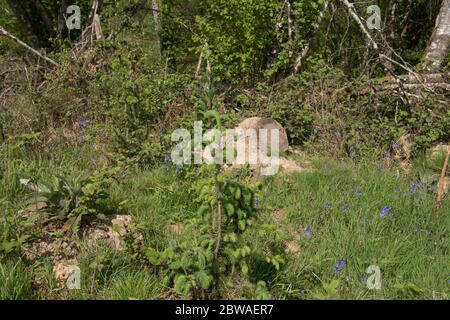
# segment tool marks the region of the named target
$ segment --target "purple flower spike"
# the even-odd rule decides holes
[[[379,214],[381,218],[383,218],[390,214],[391,212],[391,207],[387,206],[385,206],[380,212],[380,214]]]
[[[313,233],[311,229],[311,228],[308,227],[305,231],[305,235],[309,238],[311,238]]]
[[[345,268],[347,260],[347,257],[345,257],[341,260],[338,260],[336,264],[334,269],[334,273],[337,274],[344,268]]]

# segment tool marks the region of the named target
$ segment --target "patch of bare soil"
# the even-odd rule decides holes
[[[83,241],[89,246],[93,246],[99,241],[103,240],[117,250],[123,250],[125,246],[122,238],[129,232],[128,228],[132,222],[131,216],[127,215],[113,215],[101,220],[84,224],[81,228],[79,237],[75,236],[69,236],[70,225],[61,221],[53,221],[43,225],[42,231],[34,241],[24,244],[21,248],[24,257],[30,261],[34,261],[41,258],[46,257],[51,261],[57,282],[60,288],[64,287],[66,281],[70,274],[69,266],[77,266],[78,262],[76,258],[80,250],[80,242]],[[21,211],[19,214],[30,214],[36,211],[36,207],[41,209],[43,205],[38,204]]]

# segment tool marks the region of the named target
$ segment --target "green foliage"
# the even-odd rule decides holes
[[[110,170],[91,174],[82,175],[72,178],[67,176],[55,175],[50,180],[39,185],[41,191],[35,196],[31,198],[31,201],[41,201],[45,203],[45,207],[41,210],[50,214],[49,220],[66,220],[70,223],[73,234],[77,234],[80,227],[84,220],[91,218],[101,219],[109,212],[102,204],[101,200],[108,199],[107,189],[112,182],[116,170]]]
[[[151,248],[147,252],[148,259],[153,265],[162,266],[169,270],[165,281],[172,285],[175,291],[186,296],[190,296],[194,298],[219,297],[219,279],[231,270],[232,274],[237,269],[241,276],[248,277],[249,273],[249,262],[255,254],[267,256],[266,261],[278,270],[284,261],[280,256],[273,257],[266,253],[259,252],[251,249],[251,244],[245,240],[245,235],[250,228],[258,229],[256,222],[255,193],[258,186],[252,186],[232,178],[230,173],[225,172],[220,164],[203,165],[193,176],[195,180],[192,189],[198,208],[196,216],[188,221],[182,240],[172,240],[168,248],[161,252]],[[215,123],[214,127],[218,130],[222,129],[222,121],[221,116],[216,110],[210,110],[203,112],[204,119],[213,119]],[[264,296],[264,291],[260,283],[260,296]]]
[[[18,253],[21,246],[30,238],[32,234],[31,230],[37,220],[37,215],[21,216],[22,217],[12,216],[8,215],[7,210],[7,202],[1,199],[0,200],[0,211],[2,214],[0,222],[0,262],[4,256],[16,253]]]
[[[30,276],[27,270],[25,270],[20,260],[16,262],[8,261],[6,263],[0,262],[0,300],[17,300],[30,299],[32,296],[32,292],[31,281]]]
[[[206,0],[201,3],[207,9],[207,15],[197,16],[196,21],[201,34],[194,38],[197,42],[200,49],[212,63],[216,80],[225,80],[233,82],[240,81],[248,82],[253,80],[267,64],[267,54],[274,38],[272,20],[280,8],[280,2],[276,1],[232,0],[216,1]],[[205,49],[205,41],[208,45]]]

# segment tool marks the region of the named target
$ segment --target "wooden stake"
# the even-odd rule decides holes
[[[447,154],[444,163],[440,177],[438,186],[436,202],[436,216],[439,216],[441,212],[442,206],[442,198],[444,193],[444,189],[445,177],[449,161],[450,153],[450,146],[448,146]]]

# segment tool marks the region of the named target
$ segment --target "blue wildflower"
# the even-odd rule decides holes
[[[411,189],[411,194],[415,195],[420,188],[421,190],[422,185],[420,183],[417,183],[413,184],[413,185]]]
[[[332,206],[328,203],[326,201],[323,205],[323,208],[326,209],[330,209],[331,207]]]
[[[362,272],[361,277],[361,281],[363,285],[366,283],[367,277],[364,272],[363,274]]]
[[[176,173],[179,173],[181,170],[181,166],[180,165],[176,165]]]
[[[355,193],[355,196],[358,198],[362,196],[362,192],[359,192],[359,191]]]
[[[368,225],[369,223],[369,219],[368,218],[364,218],[363,223],[364,225]]]
[[[81,120],[79,124],[81,128],[87,128],[85,127],[89,126],[89,121],[87,120]]]
[[[257,197],[255,197],[255,205],[258,206],[260,201],[259,202],[259,198]]]
[[[78,151],[74,153],[74,156],[77,158],[81,158],[82,154],[82,153]]]
[[[27,144],[22,144],[20,145],[20,149],[22,152],[26,152],[28,148]]]
[[[379,214],[381,218],[383,218],[387,215],[390,214],[391,210],[391,207],[387,206],[385,206],[380,212],[380,214]]]
[[[347,257],[345,257],[341,260],[338,260],[336,264],[334,269],[334,273],[337,274],[346,266],[347,261]]]
[[[346,204],[342,207],[342,212],[346,213],[349,212],[349,206],[350,205]]]
[[[298,294],[301,296],[304,296],[305,295],[305,291],[306,290],[303,289],[299,290]]]
[[[392,149],[395,150],[399,148],[399,145],[396,143],[395,142],[392,146]]]
[[[431,193],[435,193],[437,189],[437,186],[434,182],[429,188],[429,189]]]
[[[394,189],[394,193],[399,193],[400,192],[400,188],[399,187],[395,187]]]
[[[313,233],[311,228],[309,226],[305,231],[305,235],[309,238],[311,238]]]
[[[169,160],[170,162],[171,158],[169,155],[165,155],[164,157],[164,161],[168,162]]]

